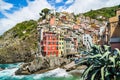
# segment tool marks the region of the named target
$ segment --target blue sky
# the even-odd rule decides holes
[[[118,5],[120,4],[120,0],[0,0],[0,25],[1,23],[0,28],[0,35],[4,33],[7,30],[11,28],[16,25],[16,24],[26,20],[28,20],[32,19],[37,20],[39,18],[39,14],[40,10],[42,10],[44,8],[48,8],[52,9],[55,8],[57,12],[58,11],[64,11],[78,13],[82,13],[88,11],[92,9],[98,9],[104,7],[108,7]]]
[[[10,14],[14,13],[16,11],[20,10],[20,9],[28,6],[28,2],[31,1],[29,2],[33,2],[36,0],[2,0],[2,2],[7,3],[12,5],[12,7],[4,10],[6,12]],[[68,0],[70,1],[64,0],[47,0],[48,3],[52,6],[56,8],[57,9],[55,10],[60,9],[58,8],[62,6],[65,10],[66,9],[76,0]],[[2,11],[0,13],[0,18],[5,18],[6,17]],[[2,6],[1,5],[1,7],[2,7]]]

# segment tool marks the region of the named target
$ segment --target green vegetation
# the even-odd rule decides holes
[[[120,76],[119,78],[120,74],[120,51],[117,49],[116,49],[112,51],[110,47],[105,45],[101,47],[100,46],[96,46],[96,45],[92,47],[92,49],[88,54],[88,56],[81,61],[80,62],[79,64],[81,64],[79,65],[83,64],[87,66],[87,69],[83,72],[82,76],[82,80],[120,80]]]
[[[33,59],[32,57],[31,59],[33,53],[34,54],[37,50],[37,33],[36,35],[37,31],[37,21],[31,20],[29,21],[25,21],[21,23],[18,23],[16,26],[9,30],[4,33],[0,38],[0,44],[3,44],[3,46],[4,47],[0,48],[0,63],[11,62],[23,61],[27,61]]]
[[[33,20],[29,20],[31,21],[25,21],[21,23],[19,23],[14,27],[6,32],[5,32],[3,36],[5,36],[10,33],[12,33],[12,35],[10,35],[14,38],[18,37],[19,38],[26,37],[36,32],[37,26],[37,22]]]
[[[120,4],[119,6],[109,7],[104,8],[96,10],[92,10],[83,14],[86,16],[88,16],[94,19],[101,20],[107,20],[107,19],[116,15],[115,12],[116,10],[120,8]],[[98,16],[101,16],[106,18],[101,19],[103,18],[98,18]]]
[[[39,13],[42,19],[46,19],[46,16],[49,14],[50,10],[51,9],[46,8],[40,11],[42,12]]]
[[[2,39],[2,36],[0,36],[0,39]]]

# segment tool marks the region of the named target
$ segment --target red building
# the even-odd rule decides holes
[[[45,56],[50,56],[51,55],[58,56],[58,41],[57,34],[56,33],[48,32],[43,32],[43,40],[41,42],[42,50],[42,54]]]

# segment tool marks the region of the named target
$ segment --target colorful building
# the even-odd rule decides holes
[[[64,53],[64,37],[63,36],[59,34],[58,37],[58,44],[59,56],[62,56]]]
[[[66,56],[67,55],[71,53],[71,44],[72,42],[70,38],[66,38],[64,39],[65,41],[65,45],[64,48],[65,46],[64,50]]]
[[[55,26],[55,19],[56,19],[53,15],[50,19],[50,26],[52,26],[50,27]]]
[[[71,37],[63,39],[65,40],[64,48],[65,47],[64,49],[65,55],[74,54],[78,53],[77,52],[78,47],[78,43],[77,38]]]
[[[92,36],[91,38],[90,34],[84,34],[83,37],[83,43],[86,47],[86,49],[88,52],[93,44],[92,41]]]
[[[58,48],[58,41],[57,34],[52,32],[43,32],[43,40],[41,42],[42,52],[43,56],[48,56],[53,55],[54,56],[58,56],[58,51],[59,53]]]
[[[109,29],[110,33],[110,44],[112,48],[112,49],[117,48],[119,48],[120,50],[120,9],[116,11],[116,16],[114,17],[109,18],[110,28],[109,27],[110,31]]]

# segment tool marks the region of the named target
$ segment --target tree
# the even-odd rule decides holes
[[[39,14],[42,18],[43,19],[45,19],[48,14],[49,14],[50,10],[51,9],[45,8],[42,10],[41,11]]]

